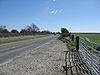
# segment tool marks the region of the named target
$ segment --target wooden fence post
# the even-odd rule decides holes
[[[99,75],[100,75],[100,57],[99,59]]]
[[[72,40],[73,42],[74,40],[74,36],[73,34],[71,38]]]
[[[79,36],[77,36],[76,39],[76,49],[78,52],[79,48]]]

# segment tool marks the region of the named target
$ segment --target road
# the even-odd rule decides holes
[[[13,58],[13,57],[18,55],[23,52],[27,50],[31,50],[39,46],[48,42],[49,41],[54,39],[58,37],[58,35],[56,35],[54,36],[44,37],[35,39],[27,40],[16,42],[5,44],[1,44],[0,47],[0,64],[8,60],[9,59]]]

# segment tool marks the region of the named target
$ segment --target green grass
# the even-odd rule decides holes
[[[75,37],[78,36],[83,38],[87,38],[92,42],[99,44],[100,44],[100,34],[77,34],[79,33],[75,34],[74,33]],[[98,55],[98,53],[97,53],[93,51],[89,48],[87,49],[92,52],[94,54]],[[94,49],[97,49],[98,45],[94,45],[93,43],[93,46]],[[92,44],[90,43],[88,43],[88,46],[91,46]],[[99,54],[99,55],[100,55],[100,54]]]
[[[100,34],[74,34],[75,36],[79,36],[85,38],[87,38],[91,41],[95,43],[96,43],[100,44]]]
[[[72,51],[75,50],[75,45],[70,39],[66,39],[60,35],[58,38],[60,40],[65,43],[67,44],[65,45],[69,48],[68,49]]]
[[[43,37],[49,36],[47,35],[34,35],[32,36],[25,36],[13,37],[1,38],[0,39],[0,44],[2,44],[7,43],[20,41],[25,40],[33,39]]]

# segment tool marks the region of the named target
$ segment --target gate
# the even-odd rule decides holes
[[[100,75],[100,51],[96,51],[98,50],[94,49],[100,46],[100,44],[97,44],[92,42],[88,40],[88,38],[85,39],[80,37],[79,40],[79,51],[81,55],[82,58],[88,67],[89,69],[93,74],[94,75]]]

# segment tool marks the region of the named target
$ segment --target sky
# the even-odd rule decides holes
[[[69,30],[71,32],[100,32],[100,0],[0,0],[0,25],[6,25],[8,30],[16,29],[20,31],[20,30],[24,28],[28,25],[31,25],[33,23],[39,27],[41,31],[43,30],[47,30],[55,32],[57,32],[61,30],[61,28],[65,28]]]

